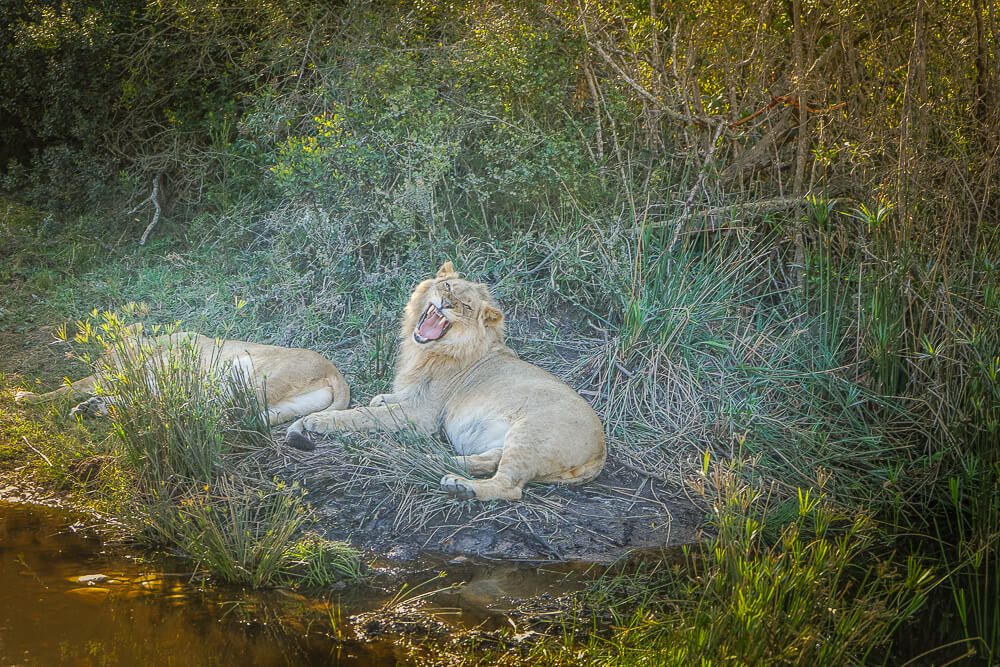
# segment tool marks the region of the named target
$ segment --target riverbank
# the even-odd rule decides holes
[[[136,551],[121,543],[107,542],[107,526],[88,516],[35,502],[41,498],[8,495],[8,488],[0,490],[0,587],[5,593],[0,619],[0,661],[21,664],[137,665],[239,665],[417,665],[479,645],[502,646],[508,651],[539,640],[546,615],[557,614],[587,582],[587,572],[513,564],[499,565],[464,559],[460,564],[426,559],[404,570],[383,566],[374,567],[369,583],[306,595],[283,589],[256,591],[211,584],[203,572],[186,570],[185,559]],[[526,599],[532,610],[519,608]]]
[[[26,5],[3,15],[7,48],[0,67],[0,460],[31,471],[38,483],[70,489],[82,504],[119,518],[132,534],[173,549],[225,578],[264,587],[326,576],[306,565],[352,550],[305,529],[311,515],[326,532],[404,559],[429,548],[520,558],[604,558],[642,544],[690,539],[679,527],[702,531],[680,562],[613,578],[592,588],[565,626],[579,629],[596,616],[612,633],[570,632],[518,654],[563,664],[880,663],[893,644],[909,658],[942,662],[974,654],[994,663],[1000,650],[1000,325],[1000,273],[997,27],[984,4],[739,4],[350,2],[329,7],[293,0],[220,7],[197,0],[136,5],[69,0],[55,10]],[[157,406],[162,431],[152,436],[134,421],[76,423],[64,406],[20,410],[9,402],[17,388],[46,390],[87,371],[53,335],[72,338],[76,320],[127,312],[147,326],[179,323],[207,335],[316,350],[342,369],[358,405],[388,388],[393,374],[399,313],[411,289],[445,261],[490,288],[504,314],[510,347],[579,391],[601,418],[610,446],[606,477],[578,489],[531,487],[523,504],[458,504],[436,491],[440,442],[424,437],[333,439],[309,455],[283,452],[211,392]],[[149,467],[167,439],[178,446],[197,435],[209,454],[188,466],[186,446],[171,447],[167,468]],[[188,388],[209,386],[189,373]]]

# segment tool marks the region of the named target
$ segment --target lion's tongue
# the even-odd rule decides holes
[[[425,314],[417,329],[417,333],[423,338],[427,340],[436,340],[442,336],[448,324],[447,319],[440,315],[432,305]]]

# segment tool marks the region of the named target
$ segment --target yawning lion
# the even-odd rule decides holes
[[[310,432],[329,433],[345,431],[396,430],[413,426],[429,433],[443,432],[459,455],[455,459],[472,475],[493,475],[489,479],[475,480],[448,474],[441,481],[441,489],[461,499],[520,499],[525,482],[584,483],[596,477],[604,465],[606,450],[602,424],[590,405],[565,383],[534,365],[521,360],[504,342],[503,316],[484,285],[461,279],[450,261],[441,266],[435,278],[421,282],[413,292],[404,313],[393,393],[374,397],[369,407],[340,411],[328,410],[304,417],[288,429],[288,442],[294,446]]]

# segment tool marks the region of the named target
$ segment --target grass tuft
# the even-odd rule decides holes
[[[435,519],[443,521],[462,512],[462,505],[440,491],[440,480],[446,474],[466,474],[452,459],[454,452],[450,445],[416,431],[403,431],[395,433],[368,434],[341,438],[346,460],[342,462],[345,480],[337,485],[337,490],[347,497],[354,495],[385,497],[397,509],[392,523],[394,529],[408,528],[419,530]]]
[[[100,354],[94,362],[99,376],[97,391],[113,399],[110,412],[114,442],[130,500],[123,508],[123,517],[144,540],[180,551],[224,581],[256,587],[293,583],[305,586],[323,585],[339,579],[358,580],[361,572],[357,553],[347,546],[303,534],[312,514],[299,487],[275,480],[264,480],[254,470],[252,453],[272,444],[265,409],[245,374],[204,355],[189,340],[139,337],[140,328],[125,324],[124,316],[136,313],[130,307],[122,313],[103,312],[96,327],[91,319],[78,322],[77,342],[95,344]]]

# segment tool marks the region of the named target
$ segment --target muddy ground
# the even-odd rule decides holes
[[[273,473],[282,480],[299,482],[307,491],[318,520],[316,528],[329,538],[347,540],[362,550],[406,562],[426,552],[499,560],[612,562],[632,551],[694,543],[704,515],[686,495],[681,484],[673,485],[629,469],[617,462],[612,449],[605,469],[595,481],[579,486],[529,484],[521,501],[454,501],[429,484],[400,494],[398,489],[363,488],[356,478],[356,468],[342,441],[324,440],[308,453],[281,447],[271,462]]]

